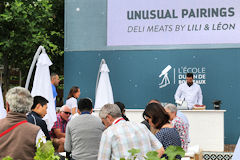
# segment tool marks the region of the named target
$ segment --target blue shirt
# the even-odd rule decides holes
[[[160,131],[155,134],[155,135],[157,138],[162,144],[165,150],[169,145],[177,146],[180,146],[181,148],[181,142],[179,134],[175,128],[161,128]]]
[[[58,94],[57,95],[56,87],[52,84],[51,83],[52,86],[53,96],[55,103],[55,108],[56,106],[56,98]]]
[[[157,138],[162,144],[165,150],[166,150],[167,147],[171,145],[176,146],[180,146],[181,148],[181,142],[180,137],[176,129],[174,128],[161,128],[160,131],[155,134],[155,135]],[[179,156],[178,154],[175,158],[180,160],[181,158],[180,154]],[[165,153],[162,157],[165,157],[165,159],[168,159]]]

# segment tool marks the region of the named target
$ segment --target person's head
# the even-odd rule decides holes
[[[58,74],[55,73],[51,73],[51,82],[54,86],[58,86],[60,81]]]
[[[147,105],[144,112],[143,113],[143,118],[147,121],[148,121],[150,125],[154,128],[159,129],[164,125],[167,123],[169,123],[169,116],[168,114],[162,106],[161,104],[156,103],[152,103]]]
[[[42,117],[44,117],[47,113],[47,106],[48,100],[41,96],[35,96],[33,102],[33,106],[31,107],[32,111],[33,111],[37,113]]]
[[[76,86],[74,86],[70,89],[67,99],[68,99],[72,97],[77,98],[75,99],[79,98],[80,94],[80,88]]]
[[[186,81],[188,85],[192,85],[193,83],[193,73],[187,73],[186,76]]]
[[[92,102],[90,98],[82,98],[84,99],[80,99],[78,103],[78,108],[80,112],[86,112],[86,111],[91,113],[93,108]]]
[[[170,120],[173,120],[176,116],[177,113],[177,109],[176,105],[172,104],[168,103],[170,104],[167,104],[164,108],[169,115],[170,116]]]
[[[61,118],[67,121],[69,118],[71,114],[71,110],[67,105],[63,105],[65,106],[62,106],[60,110],[60,114]]]
[[[157,99],[153,99],[149,101],[148,104],[155,103],[161,104],[160,101],[157,100]]]
[[[6,99],[7,111],[15,112],[20,113],[26,113],[30,111],[31,107],[33,104],[33,98],[28,90],[24,88],[20,87],[15,87],[9,90],[8,91],[6,95]]]
[[[120,109],[122,114],[126,113],[125,112],[125,105],[123,103],[119,102],[115,102],[115,103]]]
[[[120,117],[121,117],[121,111],[119,107],[117,106],[119,105],[113,104],[107,104],[105,105],[101,108],[101,109],[99,113],[99,117],[100,117],[103,123],[106,127],[106,128],[110,126],[113,122],[116,119]]]

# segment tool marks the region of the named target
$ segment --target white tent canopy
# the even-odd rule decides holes
[[[94,108],[97,109],[99,109],[106,104],[111,103],[111,104],[114,103],[113,96],[112,88],[111,85],[109,75],[110,70],[109,69],[104,59],[102,59],[100,66],[100,79],[99,76],[99,72],[98,74],[96,88],[95,104]],[[99,82],[98,80],[99,77]]]

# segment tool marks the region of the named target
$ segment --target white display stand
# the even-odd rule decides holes
[[[190,125],[189,129],[190,141],[191,139],[190,145],[199,145],[202,150],[204,151],[208,151],[223,152],[224,150],[224,112],[227,110],[182,110],[182,113],[184,113],[188,119]],[[132,121],[138,122],[142,122],[143,120],[142,114],[144,110],[142,109],[126,109],[126,116]],[[98,114],[99,110],[95,110],[93,114],[98,116]]]
[[[190,145],[199,145],[202,150],[205,151],[210,151],[223,152],[224,150],[224,112],[227,110],[186,110],[181,112],[187,116],[190,125],[189,130],[190,138],[191,140]]]

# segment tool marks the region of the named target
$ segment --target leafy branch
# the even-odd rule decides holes
[[[55,151],[51,141],[50,140],[45,143],[43,143],[40,139],[37,145],[38,146],[37,148],[37,152],[34,154],[36,154],[34,158],[34,160],[58,160],[61,158],[58,156],[54,155],[54,153]]]
[[[176,157],[177,155],[183,157],[184,157],[185,153],[185,152],[181,147],[177,146],[171,146],[173,145],[169,146],[165,151],[166,156],[167,154],[168,160],[177,160]],[[158,152],[154,151],[151,151],[146,154],[146,158],[144,155],[144,159],[147,160],[166,160],[166,158],[165,157],[161,158],[158,157]],[[135,160],[139,157],[138,154],[139,152],[140,154],[140,150],[138,149],[134,149],[134,148],[128,151],[131,155],[126,159],[124,158],[119,159],[121,160]]]

